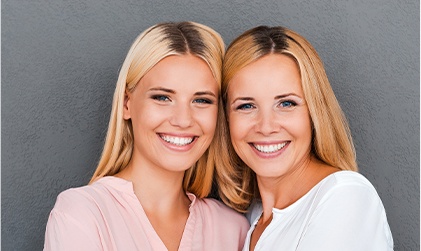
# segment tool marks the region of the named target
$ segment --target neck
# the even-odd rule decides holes
[[[262,198],[263,210],[262,220],[266,221],[271,219],[273,208],[282,209],[286,208],[294,203],[307,193],[319,182],[330,174],[339,170],[324,164],[312,157],[307,160],[302,162],[301,166],[282,176],[274,178],[261,177],[257,176],[257,180],[261,197]]]
[[[182,186],[184,176],[184,172],[175,172],[144,163],[141,164],[132,157],[132,160],[125,169],[120,172],[116,176],[132,182],[135,195],[136,195],[145,211],[154,211],[163,213],[174,212],[174,208],[179,209],[188,209],[190,202]]]

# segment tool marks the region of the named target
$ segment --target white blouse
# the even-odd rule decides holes
[[[273,208],[273,219],[262,234],[256,245],[255,250],[281,250],[290,251],[294,250],[309,251],[364,251],[384,251],[393,250],[393,238],[388,223],[384,207],[375,189],[369,181],[359,173],[350,171],[341,171],[332,174],[322,180],[305,195],[287,208],[283,209]],[[247,234],[245,245],[243,251],[249,251],[250,238],[262,212],[262,205],[258,203],[250,207],[249,219],[252,223],[251,227]]]

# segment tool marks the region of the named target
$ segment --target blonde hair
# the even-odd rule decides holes
[[[356,155],[348,123],[342,111],[331,87],[324,69],[323,64],[316,51],[307,40],[295,32],[283,27],[275,27],[259,26],[247,31],[234,40],[227,49],[223,65],[222,95],[225,108],[227,99],[227,91],[230,81],[239,70],[262,57],[271,54],[280,54],[287,55],[294,59],[299,67],[304,95],[308,107],[313,129],[311,152],[315,157],[326,164],[340,169],[357,171]],[[254,173],[239,157],[234,151],[229,135],[222,144],[226,151],[221,152],[222,156],[216,162],[216,177],[219,188],[219,195],[226,204],[239,211],[244,212],[250,204],[252,199],[259,196],[256,178]],[[227,127],[227,120],[225,121]]]
[[[143,76],[162,59],[171,55],[194,55],[204,60],[211,70],[218,84],[219,92],[221,85],[221,71],[223,56],[225,50],[223,41],[220,35],[211,28],[201,24],[192,22],[181,22],[177,23],[160,23],[149,28],[140,34],[133,43],[124,61],[119,74],[113,99],[112,108],[107,134],[102,154],[97,167],[90,182],[91,183],[102,177],[114,175],[124,169],[131,159],[133,148],[133,136],[131,120],[123,120],[123,108],[125,93],[133,91]],[[209,148],[193,167],[189,168],[185,173],[183,184],[183,188],[199,197],[207,196],[211,190],[214,168],[214,156],[216,152],[216,144],[212,142]]]

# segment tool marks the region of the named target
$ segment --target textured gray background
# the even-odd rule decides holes
[[[315,46],[323,60],[334,90],[349,120],[356,146],[360,171],[372,181],[384,203],[395,242],[395,250],[419,250],[419,168],[419,95],[420,91],[419,66],[419,0],[358,0],[348,1],[263,0],[250,3],[243,0],[229,1],[219,0],[195,1],[191,0],[169,1],[53,0],[3,0],[1,13],[2,109],[2,154],[1,178],[2,198],[2,250],[42,250],[46,220],[59,192],[70,187],[81,186],[88,182],[99,158],[109,116],[112,94],[119,68],[132,41],[141,31],[157,22],[191,20],[207,24],[220,32],[227,44],[244,30],[260,24],[283,25],[301,33]]]

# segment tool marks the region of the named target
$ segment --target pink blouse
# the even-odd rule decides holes
[[[119,250],[123,251],[148,250],[168,250],[165,246],[153,228],[133,190],[132,183],[123,179],[107,176],[88,186],[66,190],[59,195],[55,205],[50,214],[46,229],[44,251],[85,250]],[[188,193],[191,203],[189,210],[189,215],[178,250],[241,250],[250,224],[243,216],[214,199],[197,199],[193,194]]]

